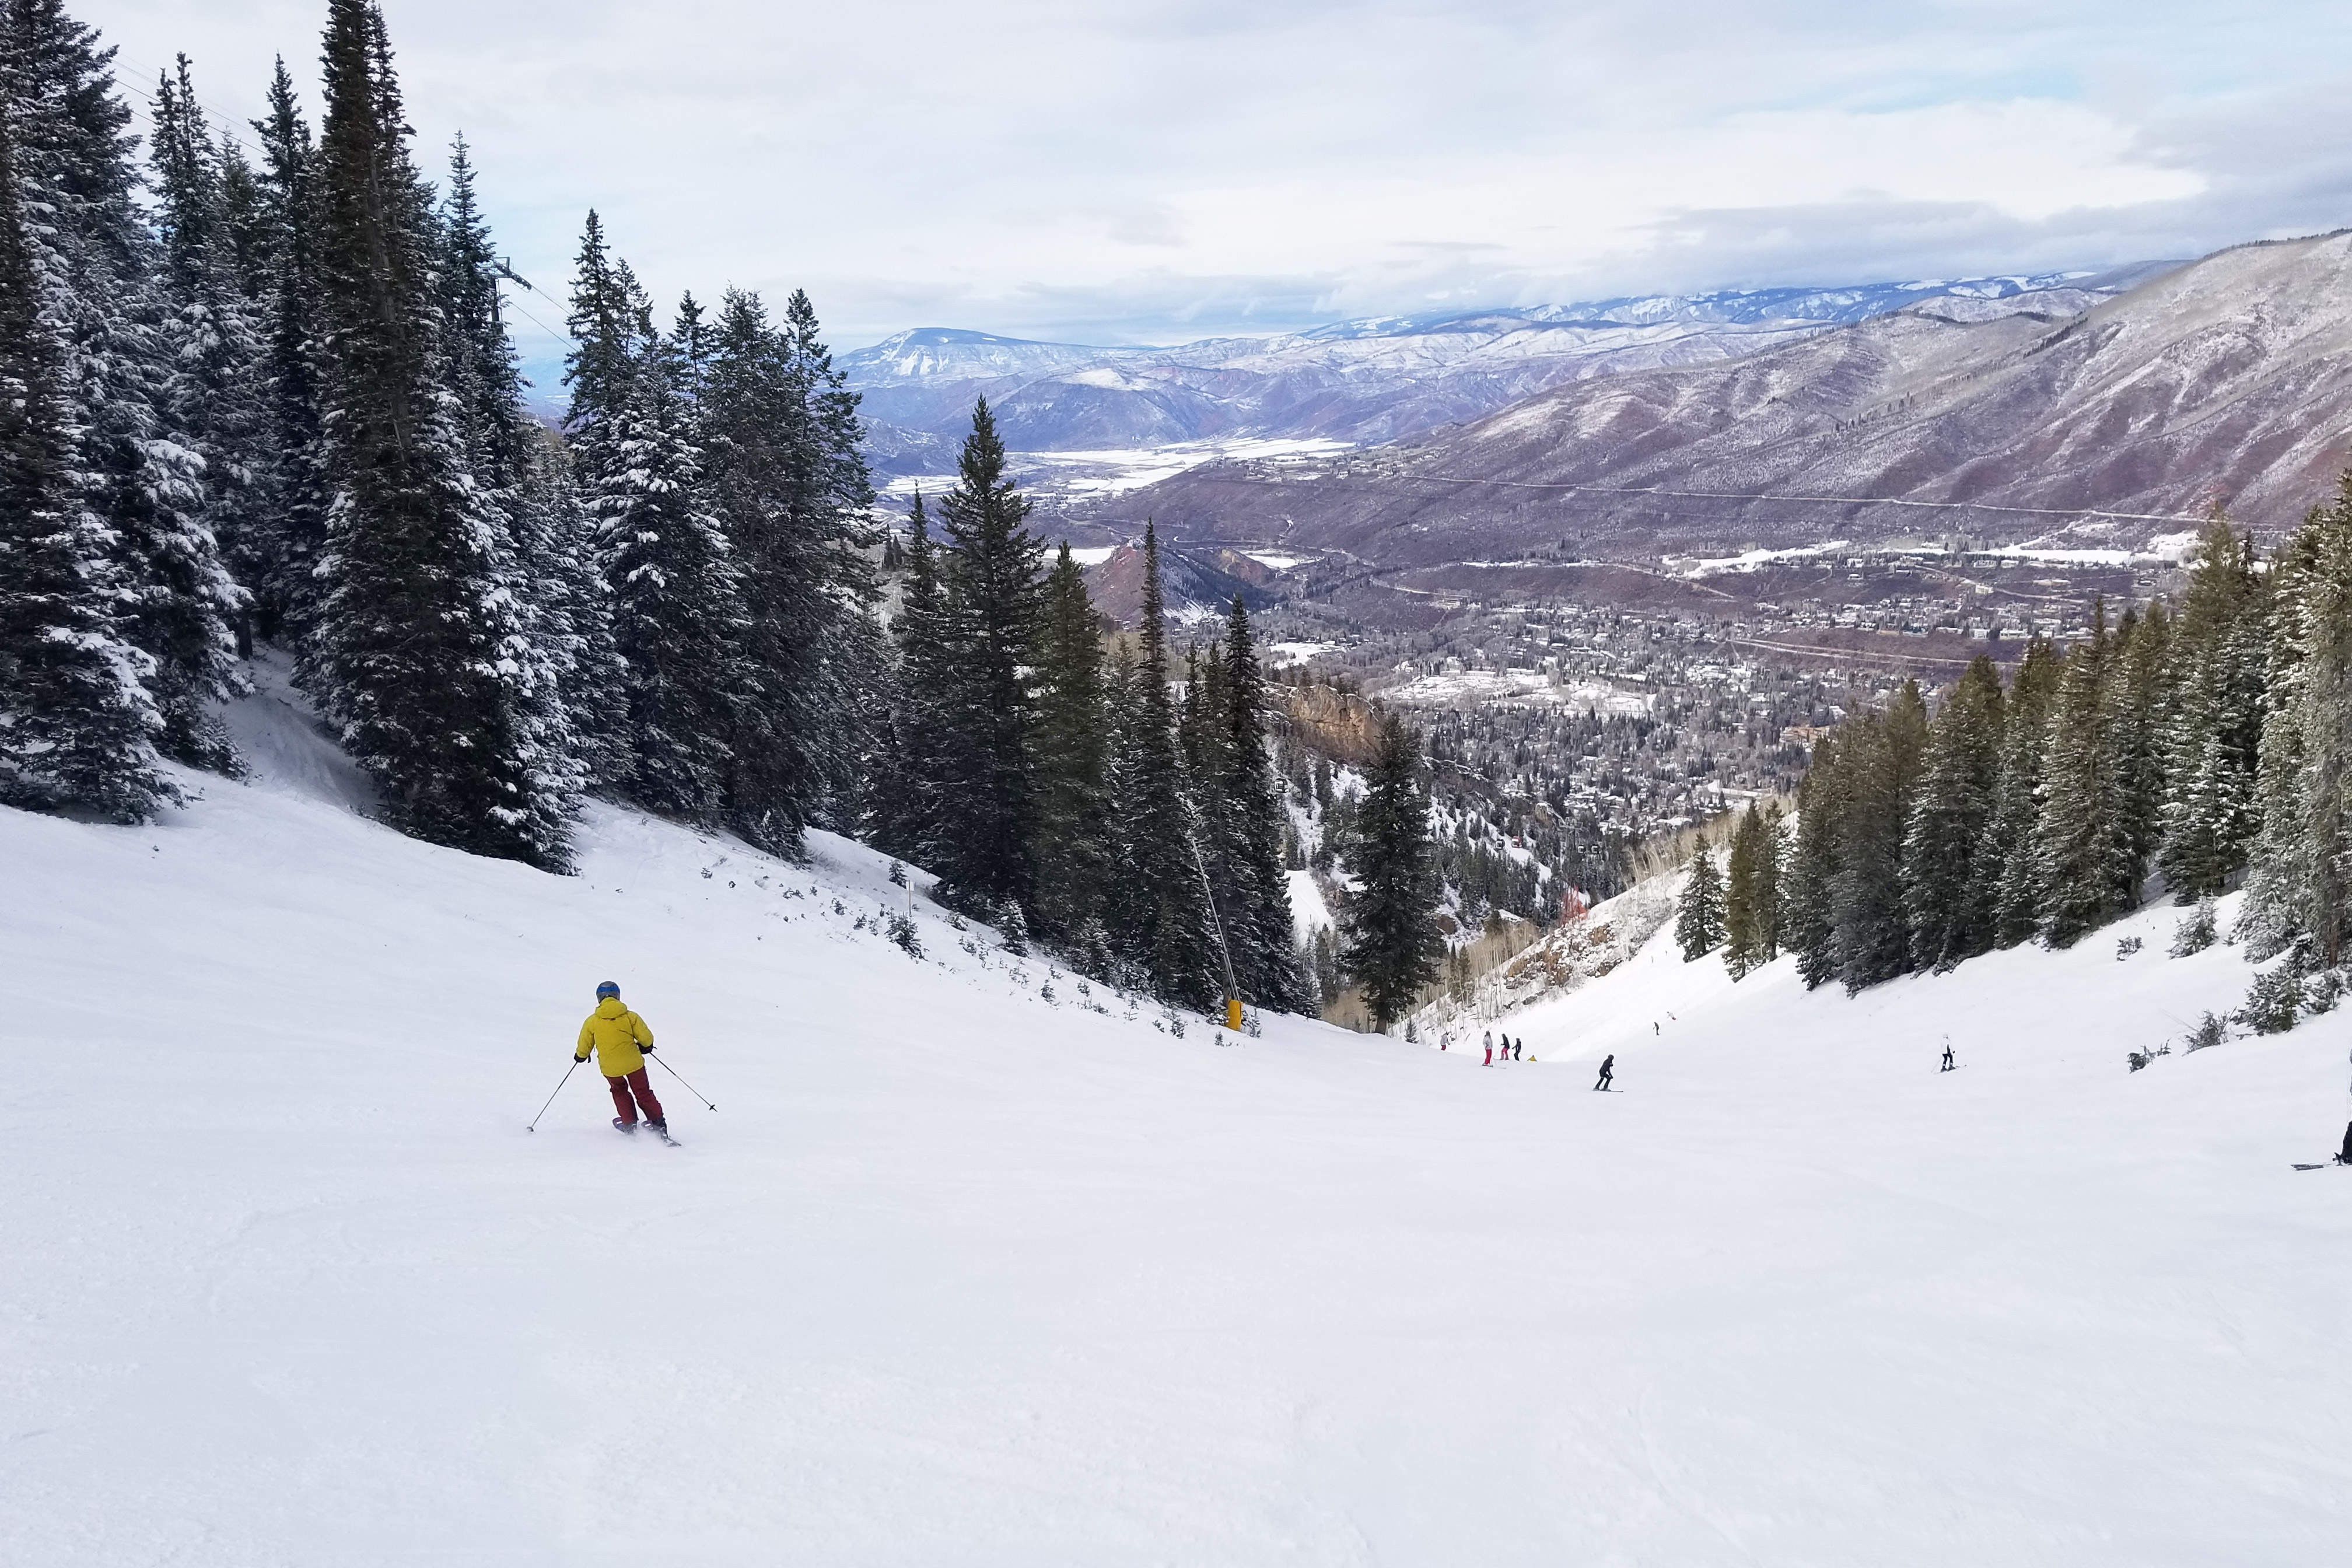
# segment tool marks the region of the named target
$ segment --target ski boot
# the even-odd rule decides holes
[[[613,1121],[613,1124],[616,1130],[634,1136],[637,1131],[637,1123],[631,1121],[625,1121],[616,1116]]]

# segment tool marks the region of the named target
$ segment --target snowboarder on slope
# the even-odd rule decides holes
[[[587,1061],[592,1046],[597,1056],[599,1071],[604,1076],[617,1112],[613,1126],[629,1134],[636,1132],[640,1109],[648,1125],[667,1135],[667,1124],[663,1110],[648,1083],[646,1058],[654,1048],[654,1035],[642,1018],[620,1001],[618,984],[608,981],[597,986],[597,1006],[582,1026],[575,1050],[574,1062]]]
[[[1594,1087],[1596,1090],[1605,1091],[1611,1089],[1613,1078],[1613,1053],[1605,1058],[1600,1070],[1600,1075]]]

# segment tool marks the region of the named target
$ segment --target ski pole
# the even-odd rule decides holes
[[[563,1077],[559,1082],[556,1091],[551,1092],[548,1101],[543,1105],[541,1112],[533,1118],[531,1123],[527,1126],[526,1131],[535,1131],[536,1121],[543,1117],[546,1110],[551,1106],[553,1100],[580,1064],[579,1058],[575,1058]]]
[[[652,1058],[664,1066],[667,1070],[683,1085],[688,1088],[688,1092],[715,1112],[717,1107],[706,1099],[672,1068],[668,1068],[667,1061],[656,1056]]]

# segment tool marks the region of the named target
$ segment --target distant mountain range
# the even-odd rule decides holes
[[[1562,375],[1562,384],[1467,424],[1337,457],[1210,463],[1117,498],[1099,519],[1111,524],[1154,515],[1171,537],[1344,551],[1385,563],[1744,548],[1906,535],[2017,542],[2063,532],[2084,546],[2131,543],[2188,529],[2218,502],[2256,526],[2283,529],[2330,493],[2352,446],[2352,236],[2242,246],[2181,267],[2140,268],[2135,288],[2110,295],[2115,279],[2017,279],[2013,294],[1943,289],[1851,324],[1807,331],[1734,359],[1719,338],[1710,364],[1693,348],[1674,364]],[[1778,323],[1813,297],[1768,306]],[[1886,298],[1853,290],[1858,313]]]
[[[1271,338],[1216,338],[1173,347],[1108,347],[1032,342],[950,328],[917,328],[835,360],[864,397],[871,458],[886,473],[939,473],[949,467],[977,396],[988,396],[1009,447],[1028,451],[1125,450],[1223,437],[1384,441],[1480,416],[1569,383],[1622,373],[1710,363],[1750,354],[1895,310],[1921,309],[1971,321],[2014,314],[2072,315],[2178,263],[2157,262],[2112,270],[1624,298],[1559,305],[1361,319]]]

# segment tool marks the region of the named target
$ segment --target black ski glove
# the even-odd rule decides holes
[[[573,1058],[575,1065],[583,1064],[588,1060],[587,1057],[576,1055]]]
[[[648,1044],[641,1047],[642,1054],[647,1056],[653,1055],[656,1047],[652,1045]]]

